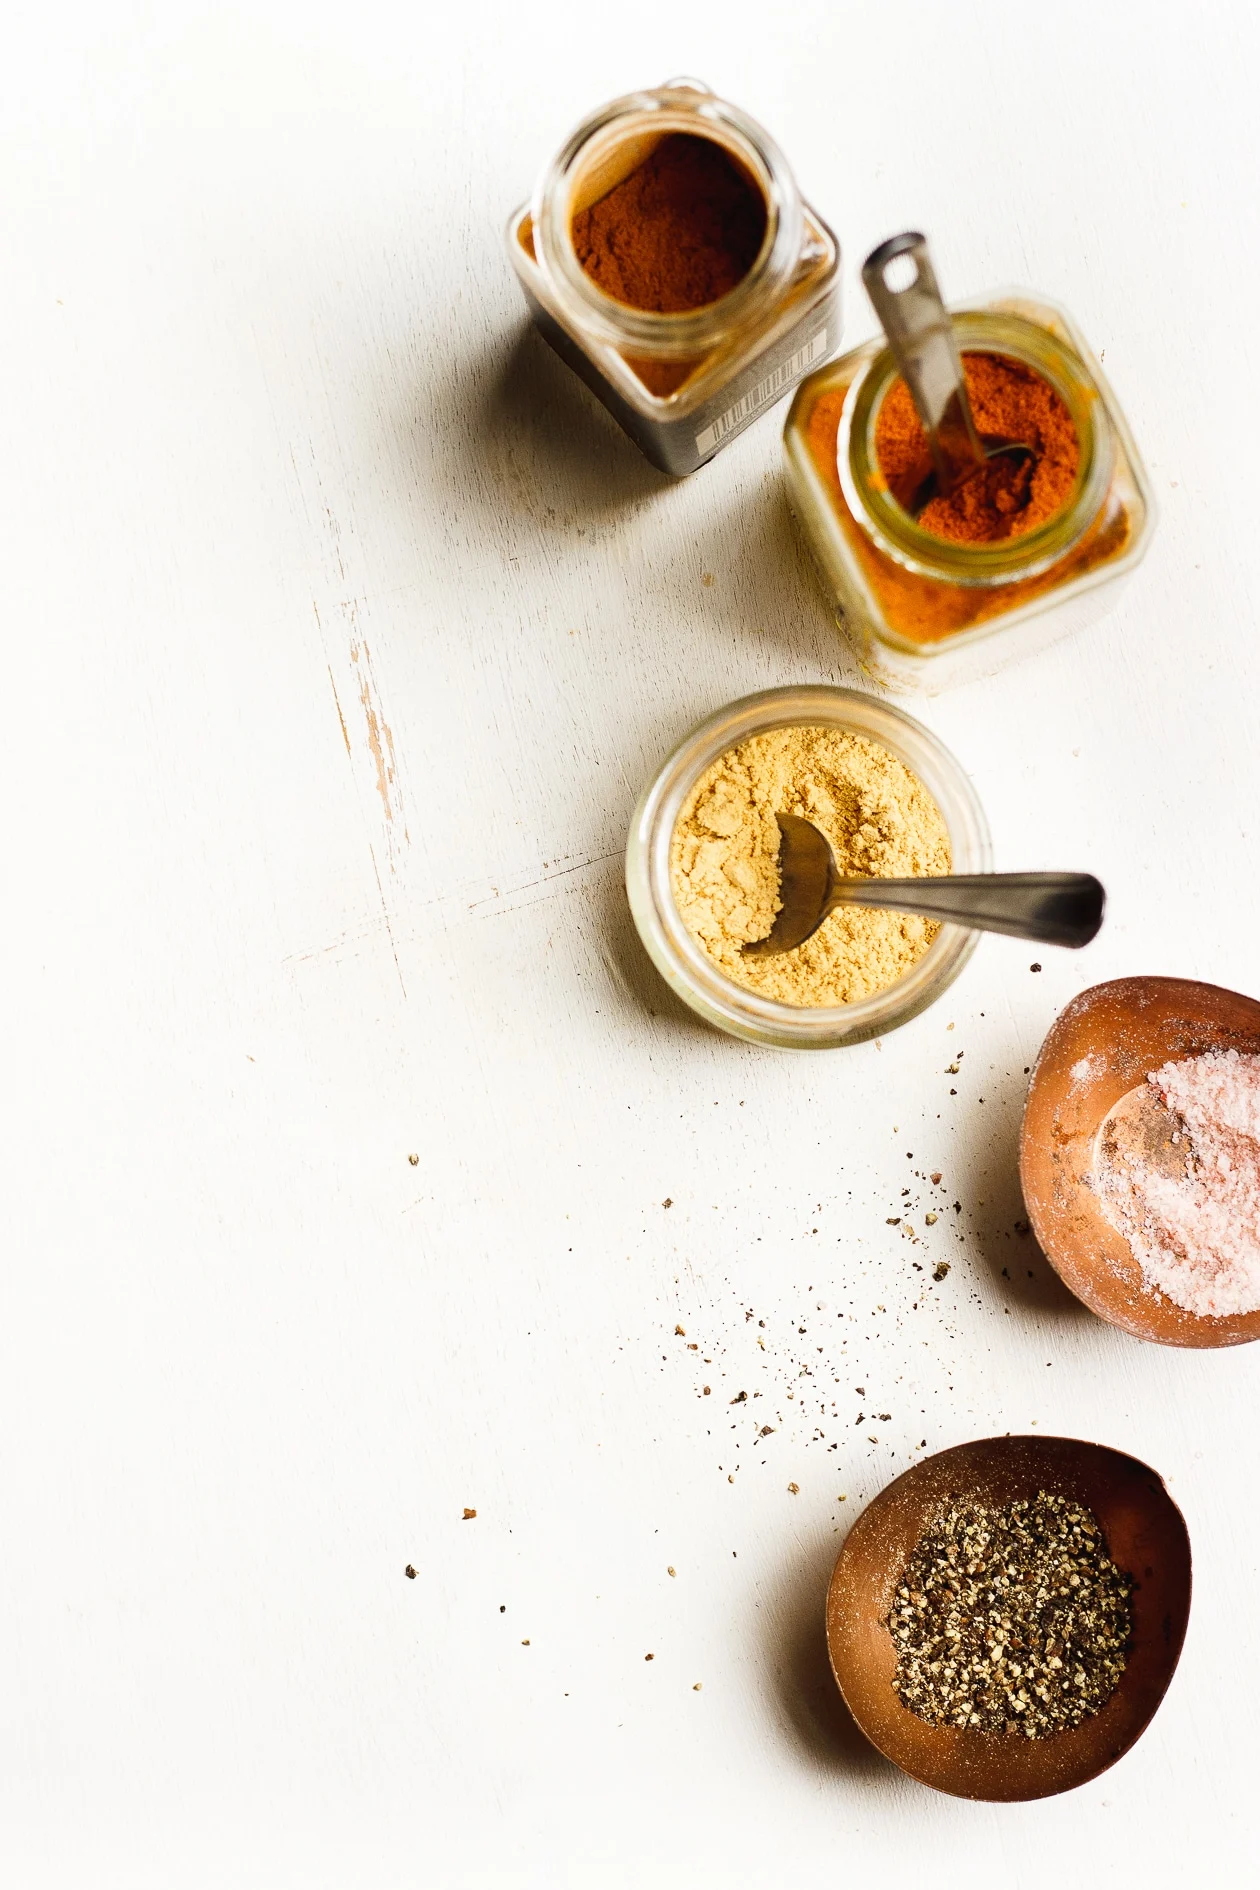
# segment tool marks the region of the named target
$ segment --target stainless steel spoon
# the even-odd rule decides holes
[[[942,301],[925,239],[913,230],[891,238],[872,251],[862,268],[863,280],[923,426],[933,461],[933,471],[909,490],[892,494],[915,518],[938,493],[948,495],[995,457],[1004,456],[1017,463],[1032,458],[1034,449],[1026,443],[1003,439],[980,439],[975,426],[950,317]]]
[[[904,878],[844,877],[838,873],[830,844],[816,826],[800,816],[778,814],[779,837],[780,908],[769,936],[742,948],[749,956],[772,956],[792,950],[809,938],[837,906],[848,904],[889,909],[1044,943],[1079,948],[1096,936],[1102,921],[1106,893],[1099,880],[1088,874],[1046,872]]]

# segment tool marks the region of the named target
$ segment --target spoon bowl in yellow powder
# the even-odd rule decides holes
[[[854,1003],[897,982],[925,955],[940,927],[918,916],[850,907],[834,911],[812,937],[790,952],[769,958],[748,957],[743,947],[768,935],[780,906],[777,812],[801,815],[824,832],[843,875],[902,877],[949,874],[952,860],[948,829],[935,801],[911,769],[887,748],[863,735],[831,726],[788,726],[750,737],[709,765],[686,799],[671,842],[671,871],[676,905],[689,931],[728,978],[781,1002],[798,1006],[830,1006]]]
[[[862,1041],[912,1017],[949,985],[974,948],[975,934],[911,915],[849,905],[838,908],[809,939],[790,953],[758,957],[743,947],[768,935],[779,906],[777,814],[798,814],[825,833],[842,874],[900,877],[986,871],[990,862],[987,827],[969,780],[936,738],[904,712],[856,691],[818,685],[772,691],[731,704],[692,732],[664,765],[635,812],[627,855],[627,885],[636,925],[657,967],[688,1004],[725,1030],[762,1043],[819,1047]]]

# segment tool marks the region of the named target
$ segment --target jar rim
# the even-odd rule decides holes
[[[1025,317],[979,304],[960,304],[950,309],[958,351],[1009,355],[1048,381],[1067,406],[1080,443],[1080,462],[1072,496],[1061,509],[1032,532],[980,545],[954,543],[924,530],[893,498],[878,471],[874,438],[880,407],[900,374],[890,348],[881,348],[865,365],[848,388],[837,434],[837,470],[846,504],[857,523],[882,552],[916,575],[966,586],[994,586],[1038,576],[1065,556],[1089,530],[1103,506],[1113,470],[1115,445],[1102,396],[1087,365],[1070,342]]]
[[[782,293],[798,265],[804,230],[803,204],[794,177],[779,146],[755,119],[695,81],[673,81],[661,88],[628,94],[597,109],[577,126],[541,177],[531,206],[538,260],[554,288],[602,340],[647,357],[676,358],[708,351],[745,323],[756,320]],[[695,309],[668,313],[639,309],[607,294],[582,267],[572,242],[572,198],[576,186],[592,163],[630,138],[647,133],[665,136],[673,130],[705,137],[733,154],[748,171],[765,199],[767,222],[760,250],[743,279],[718,300]]]
[[[691,1008],[726,1032],[755,1042],[790,1048],[831,1048],[867,1040],[911,1019],[943,993],[974,953],[979,934],[944,924],[924,955],[900,980],[853,1003],[839,1006],[797,1007],[767,998],[728,978],[690,935],[674,900],[670,859],[673,836],[686,796],[710,763],[750,736],[792,726],[831,726],[859,734],[889,749],[917,775],[938,805],[949,834],[955,872],[987,871],[991,856],[988,825],[974,787],[957,760],[932,732],[901,709],[861,691],[832,685],[799,685],[759,692],[726,705],[695,726],[674,749],[643,792],[631,824],[626,857],[627,893],[640,938],[664,979]]]

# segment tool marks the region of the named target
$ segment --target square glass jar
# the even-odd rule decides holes
[[[982,675],[1093,622],[1115,598],[1114,582],[1130,573],[1145,553],[1156,520],[1149,480],[1115,396],[1070,316],[1053,303],[1012,289],[950,311],[959,351],[1011,356],[1048,380],[1068,406],[1082,449],[1073,497],[1055,517],[1023,536],[978,545],[949,543],[919,528],[892,497],[876,463],[875,428],[881,403],[898,377],[895,362],[882,336],[814,372],[799,386],[784,433],[791,497],[839,624],[854,645],[865,674],[893,690],[927,693]]]
[[[679,79],[607,104],[578,126],[543,176],[531,202],[515,211],[507,227],[507,252],[535,323],[555,351],[585,381],[653,464],[673,476],[684,476],[704,464],[840,345],[839,249],[831,230],[803,200],[782,151],[754,120],[695,80]],[[572,236],[573,217],[617,187],[672,132],[704,137],[723,148],[766,199],[766,229],[761,248],[743,280],[712,304],[673,314],[633,307],[605,293],[580,265]]]

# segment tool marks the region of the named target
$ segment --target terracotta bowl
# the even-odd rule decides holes
[[[1160,1291],[1148,1288],[1127,1241],[1106,1220],[1087,1181],[1099,1129],[1119,1100],[1144,1086],[1146,1075],[1167,1061],[1221,1048],[1260,1053],[1260,1002],[1217,986],[1172,978],[1133,977],[1091,987],[1067,1005],[1044,1042],[1031,1081],[1022,1130],[1020,1174],[1029,1219],[1042,1250],[1071,1291],[1103,1319],[1151,1342],[1192,1347],[1219,1347],[1260,1339],[1260,1311],[1220,1318],[1205,1318],[1179,1308]]]
[[[1130,1456],[1089,1442],[1029,1434],[974,1441],[923,1460],[884,1489],[853,1526],[837,1562],[827,1596],[827,1639],[833,1671],[848,1708],[868,1739],[907,1774],[943,1792],[976,1800],[1027,1801],[1075,1788],[1107,1769],[1135,1743],[1155,1713],[1175,1670],[1184,1637],[1191,1594],[1191,1555],[1185,1523],[1157,1473]],[[1041,1489],[1088,1504],[1100,1520],[1111,1559],[1135,1578],[1133,1643],[1120,1684],[1100,1712],[1077,1727],[1038,1741],[928,1725],[903,1705],[893,1687],[897,1653],[886,1623],[898,1579],[918,1539],[948,1500],[976,1497],[998,1505],[1035,1497]]]

